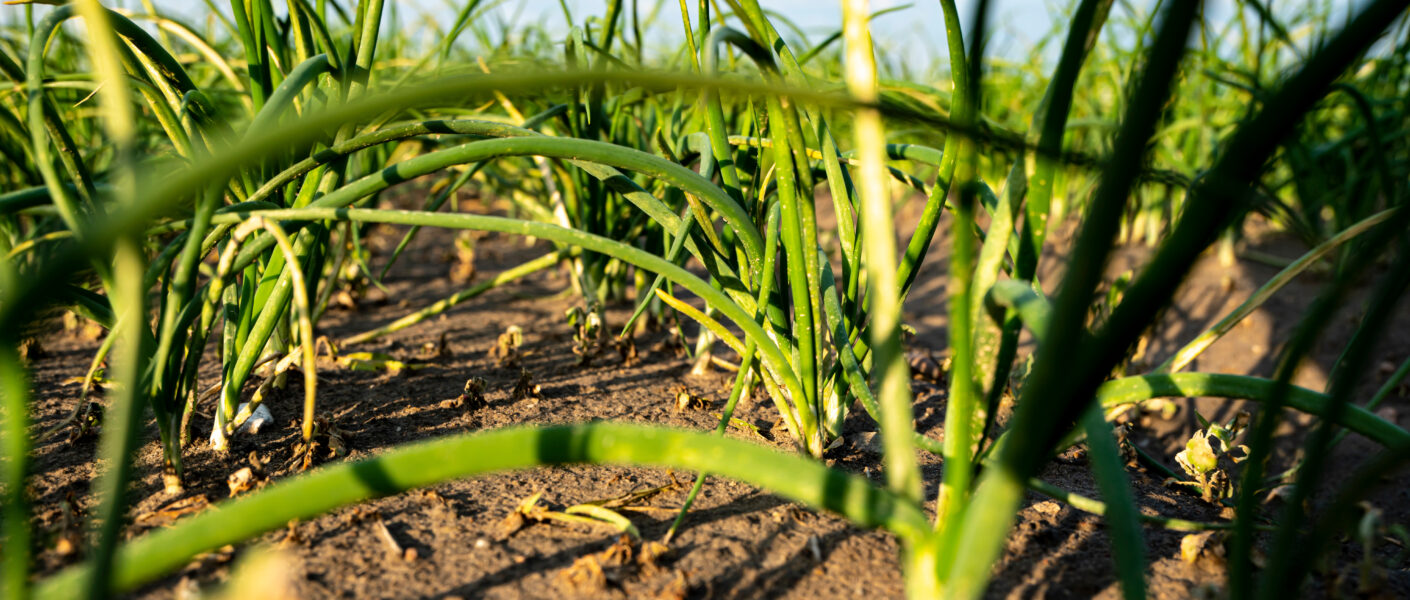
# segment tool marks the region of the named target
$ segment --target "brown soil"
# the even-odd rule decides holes
[[[896,540],[887,533],[864,530],[743,483],[712,479],[667,555],[644,567],[606,567],[606,586],[571,581],[589,570],[575,561],[614,547],[619,534],[605,526],[534,523],[506,536],[501,524],[528,495],[543,491],[541,504],[552,509],[679,482],[641,505],[622,510],[649,541],[665,534],[694,474],[639,468],[575,466],[537,469],[447,483],[339,510],[264,536],[258,541],[283,548],[294,597],[817,597],[902,596]],[[659,328],[636,336],[639,357],[630,364],[610,351],[580,366],[564,314],[576,301],[562,272],[547,271],[465,303],[444,316],[346,351],[380,351],[429,366],[406,375],[353,371],[320,364],[319,404],[345,433],[353,461],[413,440],[517,424],[616,420],[708,430],[713,427],[732,380],[727,372],[693,377],[674,337]],[[990,597],[1118,597],[1101,519],[1031,493],[993,578]],[[41,574],[49,574],[79,559],[57,550],[73,512],[92,514],[88,485],[95,471],[96,435],[68,441],[65,431],[38,444],[32,485]],[[448,279],[452,234],[426,230],[386,280],[396,304],[374,289],[356,310],[330,309],[318,332],[337,339],[378,326],[460,289]],[[294,377],[288,390],[271,398],[277,424],[255,436],[236,436],[229,456],[218,456],[200,441],[186,449],[187,497],[217,502],[229,495],[226,478],[256,455],[272,481],[291,475],[302,393]],[[1152,365],[1234,307],[1277,269],[1245,261],[1226,269],[1211,256],[1202,261],[1151,341],[1142,363]],[[1193,369],[1269,376],[1275,354],[1323,281],[1312,274],[1297,282],[1206,353]],[[34,359],[35,432],[55,426],[76,404],[79,385],[69,380],[85,372],[96,344],[75,333],[54,333],[41,341],[46,354]],[[1189,598],[1199,586],[1219,586],[1225,573],[1217,557],[1188,564],[1179,558],[1182,533],[1147,526],[1150,595]],[[911,350],[916,360],[944,349],[945,240],[937,240],[922,280],[908,302],[908,320],[919,331]],[[158,446],[149,441],[139,451],[128,533],[134,536],[177,519],[161,489]],[[1221,509],[1163,484],[1163,476],[1141,466],[1129,472],[1139,503],[1146,513],[1202,521],[1219,520]],[[153,598],[184,597],[227,580],[248,545],[207,555],[135,595]],[[1196,425],[1186,402],[1171,421],[1145,413],[1131,438],[1169,466]],[[509,325],[522,326],[525,338],[523,365],[541,388],[538,398],[511,400],[518,369],[498,366],[486,352]],[[860,441],[875,426],[862,414],[853,414],[846,425],[846,443],[827,456],[834,465],[881,480],[879,457]],[[1323,343],[1298,382],[1320,390],[1336,353],[1353,331],[1350,315],[1361,308],[1365,289],[1329,327]],[[478,244],[480,278],[537,256],[548,248],[501,236],[485,236]],[[1352,591],[1360,545],[1348,541],[1329,570],[1313,574],[1309,594]],[[944,414],[943,383],[919,375],[913,382],[918,428],[938,437]],[[732,430],[729,434],[786,449],[790,447],[767,399],[743,402],[737,416],[760,427],[763,437]],[[1400,315],[1364,385],[1372,391],[1410,351],[1409,320]],[[1048,465],[1042,477],[1064,489],[1099,497],[1084,460],[1066,455]],[[1410,514],[1403,474],[1370,499],[1392,523],[1405,523]],[[1338,448],[1331,473],[1345,474],[1374,450],[1374,444],[1355,436]],[[486,408],[453,402],[471,376],[486,379]],[[1290,258],[1302,252],[1298,245],[1272,236],[1253,236],[1247,244]],[[1410,596],[1410,577],[1401,564],[1375,592]],[[1409,424],[1406,395],[1398,394],[1379,413],[1402,426]],[[1148,251],[1132,244],[1114,260],[1113,273],[1139,264]],[[680,386],[706,399],[707,407],[677,411],[674,397]],[[1224,401],[1200,400],[1204,414],[1226,420],[1239,406]],[[923,456],[922,463],[932,500],[941,473],[938,458]],[[627,302],[608,309],[609,325],[619,327],[632,308]],[[420,349],[443,338],[449,355],[427,359]],[[372,238],[385,249],[401,234],[387,227]],[[201,440],[210,429],[209,418],[196,418],[192,437]],[[1303,427],[1289,425],[1283,447],[1293,449]],[[1056,281],[1061,257],[1046,265],[1047,281]],[[1384,542],[1375,550],[1383,559],[1398,549]],[[209,366],[201,384],[214,383],[218,374]],[[383,526],[402,553],[391,551]]]

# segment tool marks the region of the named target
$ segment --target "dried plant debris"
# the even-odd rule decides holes
[[[626,337],[624,338],[618,338],[615,345],[623,366],[631,367],[638,363],[640,359],[638,350],[634,337]]]
[[[789,504],[775,509],[770,514],[774,522],[784,524],[806,524],[814,515],[810,512],[796,505]]]
[[[558,576],[558,582],[570,592],[580,594],[589,594],[600,593],[608,589],[609,580],[598,556],[594,554],[577,558],[571,566],[561,571]]]
[[[314,418],[314,429],[312,439],[307,443],[300,441],[295,443],[294,450],[294,460],[299,463],[299,470],[305,470],[314,464],[315,460],[321,452],[324,459],[331,459],[342,458],[348,454],[350,448],[348,442],[351,436],[348,432],[338,427],[331,414],[321,413]]]
[[[459,517],[456,504],[443,496],[434,490],[429,489],[425,489],[420,492],[419,497],[426,510],[434,519],[445,522],[453,521]]]
[[[343,518],[346,526],[358,526],[367,521],[375,518],[380,520],[380,512],[374,509],[359,505],[353,507]]]
[[[103,419],[103,407],[89,398],[83,398],[75,408],[72,414],[55,428],[71,425],[65,438],[65,443],[72,444],[85,439],[96,439],[101,427]],[[46,432],[45,437],[49,436]]]
[[[347,527],[358,527],[366,524],[371,530],[373,534],[386,549],[391,557],[409,562],[419,559],[419,553],[416,549],[401,542],[388,528],[380,511],[363,506],[356,506],[344,516],[344,522]],[[290,526],[292,531],[292,522]]]
[[[510,514],[500,521],[497,538],[503,540],[516,533],[531,522],[538,522],[546,519],[547,510],[538,504],[544,492],[538,491],[523,499]]]
[[[496,533],[496,539],[502,541],[507,539],[525,527],[529,522],[522,509],[523,504],[499,522]],[[535,501],[538,497],[534,497]]]
[[[462,394],[455,398],[443,401],[440,406],[444,408],[463,408],[469,411],[473,411],[487,407],[488,403],[484,395],[487,383],[482,377],[472,377],[466,381]]]
[[[1134,428],[1133,424],[1128,423],[1113,424],[1113,431],[1117,439],[1120,454],[1123,464],[1130,466],[1136,465],[1139,460],[1139,454],[1134,443],[1129,437]]]
[[[676,385],[673,391],[674,403],[676,412],[694,411],[706,409],[710,404],[709,400],[692,392],[689,388],[683,385]]]
[[[531,372],[522,368],[511,392],[511,401],[518,401],[532,398],[536,399],[541,397],[542,387],[533,383],[533,376]]]
[[[670,549],[660,542],[644,541],[638,546],[630,536],[622,535],[614,544],[599,552],[580,557],[572,565],[558,572],[557,581],[566,592],[576,594],[597,594],[613,589],[623,590],[627,583],[654,577],[668,569],[661,562],[668,557]],[[690,588],[684,571],[670,569],[670,576],[665,585],[648,596],[656,598],[684,598]],[[635,597],[643,595],[642,590],[630,590]]]
[[[420,353],[423,357],[436,360],[452,358],[455,354],[448,348],[447,337],[448,332],[443,330],[440,334],[437,342],[426,342],[421,346]]]
[[[604,499],[585,502],[582,504],[602,506],[608,508],[646,508],[644,503],[664,492],[682,487],[682,483],[677,480],[673,470],[666,471],[671,482],[664,485],[635,490],[616,496]]]
[[[653,594],[654,600],[684,600],[688,597],[689,591],[689,585],[685,571],[677,569],[673,570],[673,577],[662,587]]]
[[[259,457],[257,453],[252,451],[248,457],[249,465],[237,470],[226,479],[231,498],[246,491],[261,487],[269,481],[264,469],[268,461]]]
[[[516,367],[520,364],[521,356],[521,348],[523,344],[523,332],[521,328],[515,325],[511,325],[503,333],[499,335],[495,344],[489,351],[489,356],[496,361],[497,365],[504,368]]]
[[[376,352],[355,352],[338,357],[339,364],[345,368],[355,371],[374,371],[385,370],[391,375],[407,374],[427,367],[428,365],[421,363],[412,363],[401,361],[388,354]]]
[[[145,525],[160,526],[167,525],[184,516],[201,512],[211,505],[209,498],[204,493],[177,499],[167,503],[155,510],[139,515],[136,519],[137,523]]]
[[[497,539],[502,541],[510,537],[531,523],[553,522],[599,526],[606,525],[634,537],[640,537],[639,531],[629,519],[605,505],[589,503],[571,506],[561,511],[553,510],[540,504],[544,491],[538,491],[522,500],[517,507],[498,524]]]
[[[227,485],[229,489],[229,495],[232,497],[255,488],[256,479],[252,469],[249,467],[244,467],[230,474],[227,479]]]
[[[578,357],[578,365],[588,365],[608,344],[600,310],[590,307],[586,310],[578,306],[574,306],[566,311],[565,316],[570,326],[574,328],[574,344],[572,350]]]

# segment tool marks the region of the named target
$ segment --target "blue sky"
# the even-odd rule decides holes
[[[871,0],[873,10],[906,7],[878,18],[873,24],[873,34],[880,54],[905,60],[917,70],[925,70],[930,61],[944,61],[942,16],[937,0]],[[1044,35],[1065,20],[1070,0],[991,0],[989,55],[1026,62],[1032,46]],[[837,30],[841,22],[841,2],[836,0],[760,0],[765,8],[786,15],[816,41]],[[558,38],[567,28],[558,0],[489,0],[484,3],[493,6],[493,17],[518,25],[541,22]],[[395,4],[403,23],[414,23],[429,18],[448,25],[463,0],[390,0],[388,6]],[[676,44],[680,34],[680,0],[662,0],[654,26],[645,32],[647,39],[662,46]],[[563,0],[579,24],[591,16],[605,16],[608,0]],[[157,7],[197,19],[206,11],[205,3],[192,0],[155,0]],[[1214,23],[1232,16],[1235,0],[1207,0],[1207,11]],[[1126,6],[1145,15],[1156,5],[1156,0],[1118,1],[1113,14],[1122,14]],[[967,21],[977,0],[957,0],[962,15]],[[1282,10],[1308,4],[1309,0],[1270,2]],[[1353,0],[1311,0],[1344,10]],[[649,13],[658,0],[637,0],[643,14]],[[139,0],[120,0],[113,4],[139,7]],[[685,0],[694,10],[697,0]],[[216,5],[223,6],[228,3],[217,0]]]

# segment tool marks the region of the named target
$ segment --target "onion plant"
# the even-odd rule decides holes
[[[9,159],[0,196],[0,396],[3,413],[3,582],[5,597],[105,595],[133,590],[209,550],[354,502],[460,477],[544,464],[613,463],[680,467],[737,478],[898,536],[910,596],[972,598],[982,595],[1027,488],[1103,515],[1113,539],[1115,567],[1125,598],[1144,596],[1143,523],[1180,529],[1232,528],[1230,593],[1240,598],[1290,593],[1375,478],[1410,459],[1410,433],[1353,403],[1355,385],[1409,277],[1404,147],[1390,133],[1404,121],[1405,53],[1366,56],[1379,35],[1405,49],[1404,2],[1372,0],[1340,28],[1300,45],[1268,10],[1251,16],[1280,39],[1267,62],[1245,49],[1258,102],[1215,132],[1181,119],[1206,108],[1182,100],[1192,72],[1219,58],[1198,2],[1171,2],[1155,15],[1125,15],[1138,43],[1114,57],[1102,41],[1113,0],[1077,1],[1052,76],[1023,102],[1001,97],[1005,73],[985,68],[985,2],[965,24],[953,0],[940,0],[949,65],[941,86],[884,79],[865,0],[845,1],[841,54],[779,34],[791,26],[754,0],[684,6],[683,47],[663,65],[647,60],[635,6],[611,1],[607,17],[573,27],[560,47],[544,39],[473,62],[455,44],[466,31],[482,45],[504,35],[479,28],[480,2],[466,3],[448,32],[416,56],[408,33],[385,38],[383,1],[363,0],[345,14],[331,2],[240,0],[207,32],[160,15],[116,12],[90,0],[34,11],[0,43],[0,70],[13,86],[0,94],[0,151]],[[316,436],[315,328],[333,289],[379,283],[415,233],[425,227],[531,236],[554,244],[553,251],[348,343],[396,331],[529,273],[563,264],[589,312],[631,295],[641,311],[670,309],[700,323],[699,355],[722,343],[739,356],[739,370],[716,435],[604,423],[480,432],[411,444],[377,456],[301,474],[129,543],[119,543],[137,433],[148,409],[159,430],[168,492],[180,493],[189,418],[203,400],[196,380],[208,345],[217,346],[220,378],[209,445],[222,452],[261,398],[240,409],[252,377],[280,386],[295,365],[304,377],[303,440]],[[29,474],[31,389],[18,347],[47,306],[62,306],[107,328],[115,388],[99,448],[104,463],[90,559],[30,586]],[[1233,522],[1194,523],[1140,514],[1106,414],[1155,397],[1230,397],[1265,404],[1246,441],[1252,456],[1235,489]],[[1288,229],[1314,231],[1315,249],[1153,373],[1113,378],[1200,255],[1253,210],[1286,216]],[[917,433],[901,334],[901,307],[948,212],[950,363],[944,441]],[[1335,278],[1286,350],[1274,379],[1181,372],[1191,359],[1308,265],[1336,251]],[[1378,260],[1391,265],[1324,393],[1290,385],[1295,368],[1352,282]],[[1090,311],[1114,244],[1153,186],[1172,190],[1155,256],[1104,315]],[[1274,551],[1261,575],[1251,564],[1269,489],[1264,464],[1283,407],[1314,415],[1305,458],[1283,478],[1296,492],[1271,535]],[[854,409],[871,416],[884,440],[884,487],[820,463]],[[1305,514],[1301,500],[1317,492],[1340,427],[1383,446],[1324,513]],[[763,385],[793,440],[795,453],[722,437],[737,402],[754,385]],[[1083,498],[1036,479],[1049,456],[1080,435],[1102,498]],[[1037,275],[1050,228],[1071,211],[1081,224],[1051,301]],[[471,183],[513,202],[508,217],[443,209]],[[375,265],[359,240],[374,223],[408,228],[395,252]],[[385,190],[437,176],[420,210],[394,210],[378,199]],[[896,238],[895,201],[908,186],[927,198],[909,240]],[[928,515],[916,451],[935,452],[945,461],[933,517]],[[1096,124],[1082,84],[1104,76],[1121,90]],[[1336,152],[1346,160],[1306,181],[1282,178]],[[833,233],[819,225],[820,191],[837,219]],[[1031,357],[1019,356],[1023,328],[1037,341]],[[86,37],[70,37],[63,24],[81,17]],[[1334,206],[1330,223],[1305,223],[1324,206]],[[1328,106],[1347,97],[1355,118]],[[998,419],[1006,397],[1014,399],[1011,419]],[[1092,190],[1074,199],[1075,178]]]

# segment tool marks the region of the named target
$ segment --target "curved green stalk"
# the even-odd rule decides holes
[[[825,358],[825,341],[821,336],[824,318],[820,302],[821,292],[820,277],[823,261],[818,257],[819,239],[814,195],[816,186],[808,155],[809,149],[802,128],[802,111],[794,100],[786,95],[766,98],[766,112],[769,116],[769,132],[774,140],[774,167],[777,172],[777,194],[782,210],[783,240],[788,261],[789,294],[794,300],[794,326],[791,337],[797,338],[800,361],[800,377],[804,378],[806,391],[810,393],[807,404],[821,426],[826,412],[825,399],[820,387]],[[774,33],[768,33],[773,41],[768,46],[786,60],[791,59],[786,46]],[[825,439],[826,429],[819,426],[816,432],[819,453],[829,440]],[[790,250],[790,237],[796,221],[797,250]],[[822,140],[830,138],[824,125],[820,122]],[[760,23],[766,30],[772,28],[766,19]],[[800,263],[801,269],[794,269],[793,262]]]
[[[952,250],[946,287],[948,298],[948,339],[953,358],[948,376],[948,395],[945,412],[944,460],[946,465],[939,488],[936,522],[936,528],[946,536],[954,535],[960,528],[952,526],[959,522],[968,504],[974,472],[975,414],[979,407],[974,371],[976,357],[973,333],[975,324],[971,320],[971,301],[975,254],[975,241],[970,232],[976,223],[974,207],[977,193],[977,157],[975,144],[969,140],[961,140],[956,153],[960,155],[960,165],[955,169],[954,178],[960,185],[952,215]],[[956,541],[942,545],[942,552],[958,548]]]
[[[105,250],[120,233],[144,227],[157,216],[165,214],[192,189],[199,189],[210,183],[228,181],[241,167],[258,162],[263,156],[323,138],[325,132],[346,122],[370,118],[387,111],[414,108],[445,99],[464,102],[493,90],[505,92],[531,91],[547,87],[601,81],[612,81],[635,85],[648,90],[665,90],[715,88],[723,93],[768,94],[786,93],[795,100],[820,107],[857,108],[859,104],[847,97],[813,90],[727,79],[640,72],[611,73],[597,72],[559,72],[555,73],[506,74],[483,76],[447,77],[385,93],[370,94],[307,116],[289,127],[276,131],[260,132],[195,164],[175,171],[151,169],[142,182],[145,200],[141,205],[114,215],[92,228],[92,239],[56,257],[44,271],[22,282],[13,293],[16,299],[29,299],[57,276],[81,264],[86,252]],[[879,108],[885,114],[953,128],[948,121],[925,117],[908,110],[888,106]],[[0,325],[8,325],[26,309],[24,301],[16,305],[0,306]]]
[[[186,240],[180,247],[180,261],[169,281],[167,298],[159,323],[156,350],[152,358],[152,375],[150,383],[151,402],[164,403],[173,410],[168,414],[174,414],[175,385],[181,374],[182,353],[173,353],[173,347],[181,347],[185,337],[185,324],[178,326],[179,316],[192,297],[197,266],[203,254],[203,243],[212,217],[219,202],[219,196],[214,189],[203,194],[197,208],[192,228],[184,234]],[[167,490],[172,491],[179,489],[183,472],[179,444],[168,438],[165,461],[168,472]],[[175,241],[169,247],[173,249],[178,247]],[[148,278],[152,275],[149,267]]]
[[[389,167],[362,180],[371,183],[380,177],[384,187],[410,179],[406,172],[426,173],[451,165],[509,156],[544,156],[569,160],[600,178],[613,182],[624,179],[616,167],[644,173],[666,180],[699,197],[712,209],[722,215],[725,221],[740,237],[753,268],[762,251],[762,240],[743,208],[703,177],[677,164],[637,150],[603,142],[546,136],[531,130],[493,122],[474,120],[429,120],[385,129],[351,139],[297,163],[252,194],[249,200],[260,200],[318,165],[361,149],[394,140],[432,133],[462,133],[500,138],[479,141],[417,157]],[[628,197],[657,222],[674,231],[679,226],[680,218],[649,194],[643,192],[639,195],[627,193]],[[438,164],[444,160],[455,160],[438,167],[427,169],[420,164]],[[328,201],[321,199],[321,205],[330,205]]]
[[[238,316],[242,321],[240,331],[245,336],[230,347],[234,354],[225,354],[225,370],[211,439],[213,448],[222,451],[227,450],[226,437],[237,408],[241,390],[264,351],[273,331],[287,315],[287,307],[295,292],[295,273],[297,267],[315,243],[316,234],[310,228],[300,231],[294,243],[292,257],[278,252],[265,269],[264,280],[256,290],[252,300],[243,300],[242,305],[259,307],[257,311],[241,310]],[[247,265],[245,279],[247,287],[256,280],[252,275],[253,265]],[[266,236],[259,240],[271,245],[276,242],[275,236]],[[232,238],[231,248],[239,247],[238,241]],[[254,243],[249,243],[242,250],[247,252]],[[227,332],[229,327],[229,315],[227,315]],[[306,295],[307,289],[298,291]]]
[[[1382,384],[1371,398],[1365,403],[1364,408],[1367,412],[1374,411],[1387,398],[1398,389],[1410,374],[1410,358],[1407,358]],[[1350,431],[1342,430],[1328,445],[1329,449],[1340,443]]]
[[[117,552],[113,591],[129,591],[189,562],[195,555],[284,526],[291,519],[309,518],[348,504],[458,478],[541,465],[588,463],[651,465],[709,471],[760,486],[800,502],[840,514],[862,527],[883,527],[906,540],[924,535],[927,520],[917,505],[870,484],[866,479],[827,467],[818,462],[746,442],[702,433],[600,422],[587,424],[537,428],[516,428],[457,436],[407,445],[361,461],[328,466],[306,475],[286,480],[133,541]],[[72,597],[88,565],[68,569],[40,583],[36,595],[50,598]]]
[[[184,41],[192,47],[214,66],[235,92],[239,93],[241,100],[250,108],[248,97],[243,94],[247,91],[243,83],[223,55],[212,46],[207,40],[183,23],[159,15],[149,14],[136,14],[129,17],[133,19],[149,20],[153,23],[163,32],[169,32]]]
[[[319,54],[308,59],[292,70],[273,92],[250,124],[249,131],[264,131],[277,126],[280,119],[292,106],[295,99],[305,88],[315,83],[320,75],[336,72],[327,54]]]
[[[60,160],[76,183],[79,196],[91,199],[93,192],[93,181],[67,129],[60,120],[51,99],[44,93],[44,57],[49,39],[74,12],[72,4],[55,8],[46,15],[31,38],[25,71],[28,103],[28,119],[35,164],[43,177],[52,202],[68,227],[81,239],[84,234],[83,225],[86,212],[69,193],[53,166],[50,141],[58,146]]]

